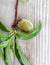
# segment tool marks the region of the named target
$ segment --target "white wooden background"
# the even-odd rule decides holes
[[[19,15],[20,16],[26,18],[30,20],[31,20],[31,21],[33,24],[35,28],[36,26],[39,21],[40,19],[42,23],[43,24],[42,29],[40,33],[37,37],[33,39],[28,41],[24,41],[20,40],[19,43],[20,41],[20,45],[24,53],[28,59],[30,61],[31,65],[50,65],[50,0],[31,0],[27,3],[23,3],[19,2],[19,13],[18,11]],[[14,22],[15,8],[15,0],[0,0],[0,19],[7,27],[11,29],[11,28],[10,25],[11,27],[13,20]],[[14,58],[12,53],[11,52],[12,65],[20,65],[17,59]],[[0,59],[0,65],[4,65],[3,61]]]

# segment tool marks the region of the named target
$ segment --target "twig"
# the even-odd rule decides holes
[[[14,28],[16,28],[18,19],[18,0],[16,0],[16,5],[15,10],[16,8],[15,13],[15,18],[14,22],[12,26]]]

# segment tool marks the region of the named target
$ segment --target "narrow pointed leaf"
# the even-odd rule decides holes
[[[38,25],[36,28],[32,33],[28,34],[20,33],[16,33],[16,36],[21,39],[24,40],[28,40],[33,38],[37,36],[39,33],[42,27],[42,23],[40,21]]]
[[[6,48],[2,49],[4,50],[4,60],[6,65],[12,65],[10,55],[10,45],[8,44]]]
[[[0,48],[5,48],[11,40],[13,36],[11,35],[9,35],[6,39],[5,41],[0,43]]]
[[[8,39],[10,40],[0,43],[0,48],[5,48],[8,44],[11,39]]]
[[[9,31],[4,25],[5,24],[2,24],[1,20],[0,23],[0,29],[6,32],[10,32]]]
[[[0,34],[0,41],[3,41],[7,39],[8,35],[2,34]]]
[[[11,44],[10,47],[10,48],[14,55],[15,57],[15,51],[14,47],[15,43],[14,45],[15,42],[14,37],[13,37],[10,44]]]
[[[0,50],[0,56],[3,60],[4,56],[1,48]]]
[[[15,47],[15,53],[17,58],[21,65],[31,65],[29,61],[28,61],[26,57],[22,51],[19,45],[18,46],[18,42],[16,40]]]

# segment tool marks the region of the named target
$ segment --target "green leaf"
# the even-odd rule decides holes
[[[11,44],[10,47],[10,48],[12,51],[15,57],[15,51],[14,47],[15,43],[14,45],[15,42],[14,37],[13,37],[10,44]]]
[[[22,51],[19,45],[18,46],[18,42],[16,40],[15,47],[15,53],[17,58],[21,65],[31,65],[29,61],[28,61],[26,57]]]
[[[19,0],[22,2],[28,2],[30,0]]]
[[[42,23],[40,21],[38,25],[36,28],[33,32],[29,34],[19,33],[17,31],[16,35],[17,37],[23,40],[28,40],[33,38],[37,36],[39,33],[42,27]]]
[[[10,40],[9,38],[9,40],[4,42],[0,43],[0,48],[5,48],[8,44]]]
[[[4,50],[4,60],[6,65],[12,65],[10,55],[10,44],[8,44],[6,48],[2,49]]]
[[[0,50],[0,56],[3,60],[4,56],[1,48]]]
[[[0,41],[3,41],[7,39],[8,35],[2,34],[0,34]]]
[[[14,35],[9,35],[8,37],[6,36],[7,37],[6,40],[0,43],[0,48],[5,48],[11,40],[13,36]],[[3,35],[2,39],[4,37]]]
[[[6,32],[10,32],[9,31],[4,25],[5,24],[2,24],[1,20],[0,23],[0,29]]]

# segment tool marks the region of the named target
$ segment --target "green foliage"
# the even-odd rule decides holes
[[[31,65],[29,61],[28,61],[26,57],[23,53],[18,43],[18,41],[16,41],[15,46],[15,53],[17,58],[21,65]]]
[[[40,22],[32,33],[27,34],[25,33],[20,33],[16,31],[18,30],[13,30],[11,34],[5,35],[7,34],[0,34],[0,58],[1,56],[4,61],[6,65],[12,65],[11,62],[10,53],[9,55],[10,51],[10,47],[15,57],[17,57],[17,58],[21,65],[32,65],[30,63],[22,51],[17,40],[17,38],[24,40],[28,40],[33,38],[37,36],[39,33],[42,27],[42,26],[41,22]],[[4,30],[0,27],[0,29],[1,29],[6,32],[5,30],[7,29],[5,27]],[[1,49],[2,48],[4,52],[4,55]],[[3,26],[4,26],[4,25],[3,24]]]
[[[10,44],[8,44],[7,47],[3,48],[4,54],[4,60],[6,65],[12,65],[10,55]]]
[[[22,2],[28,2],[30,0],[19,0]]]
[[[14,55],[18,60],[21,65],[32,65],[30,63],[22,51],[19,45],[17,38],[24,40],[28,40],[33,38],[37,36],[39,33],[42,27],[41,21],[37,26],[32,33],[27,34],[25,33],[21,33],[17,32],[16,28],[15,30],[12,30],[14,31],[10,33],[12,34],[5,35],[7,34],[0,34],[0,56],[4,61],[6,65],[12,65],[10,55],[10,47]],[[0,29],[5,32],[11,32],[4,26],[4,25],[0,20]],[[20,0],[20,1],[25,3],[26,2],[30,0]],[[3,52],[2,53],[2,51],[3,51]]]
[[[0,34],[0,42],[3,41],[5,41],[6,40],[8,36],[4,34]]]
[[[9,30],[5,27],[1,21],[0,22],[0,29],[6,32],[9,32]]]
[[[13,36],[11,35],[7,36],[3,34],[0,34],[0,40],[1,40],[0,44],[0,48],[5,48],[8,44],[8,42],[9,44]],[[4,38],[4,36],[5,36],[5,37]]]
[[[0,56],[3,60],[4,56],[1,48],[0,50]]]

